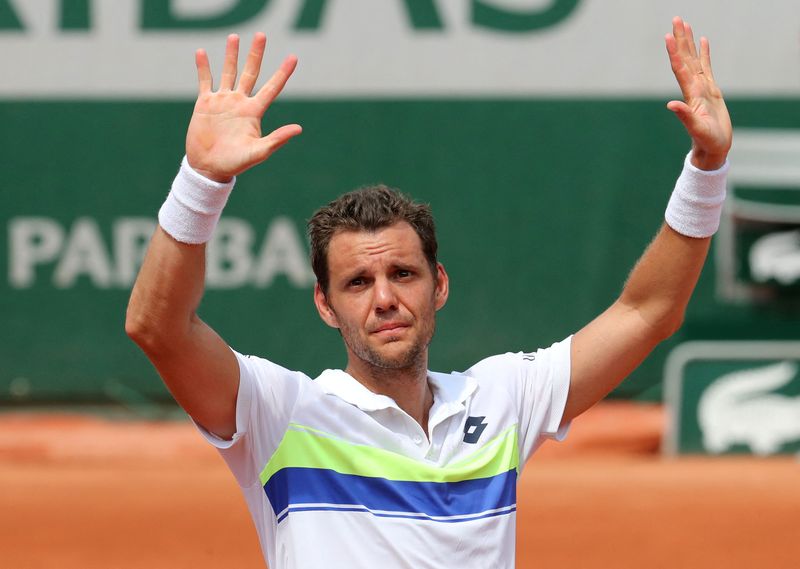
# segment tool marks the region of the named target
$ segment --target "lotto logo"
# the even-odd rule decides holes
[[[464,430],[464,437],[463,441],[470,444],[476,444],[488,424],[483,422],[486,416],[471,416],[467,418]]]

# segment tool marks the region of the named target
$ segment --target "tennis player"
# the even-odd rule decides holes
[[[570,422],[616,387],[656,346],[679,327],[720,219],[732,131],[729,116],[711,69],[708,41],[702,37],[697,48],[690,25],[676,17],[665,44],[683,99],[667,103],[685,127],[693,143],[668,204],[663,225],[631,273],[618,300],[575,334],[549,347],[487,357],[460,374],[428,371],[428,347],[433,335],[436,312],[447,303],[449,276],[437,257],[437,243],[430,209],[382,185],[349,193],[316,211],[309,224],[316,285],[313,299],[323,323],[340,330],[347,356],[347,368],[326,370],[316,380],[263,358],[237,353],[196,314],[204,289],[206,247],[239,173],[261,163],[302,131],[293,123],[262,136],[260,120],[295,70],[296,58],[288,57],[265,85],[256,90],[266,39],[257,33],[237,83],[238,37],[229,36],[219,87],[215,92],[206,52],[196,52],[200,91],[186,138],[186,156],[159,215],[159,222],[131,296],[125,329],[154,364],[173,396],[227,461],[247,500],[266,560],[271,568],[507,568],[514,567],[516,484],[521,467],[544,439],[562,439]],[[276,328],[282,323],[263,315]]]

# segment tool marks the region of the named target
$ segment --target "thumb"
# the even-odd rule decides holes
[[[690,107],[683,101],[674,100],[667,103],[667,108],[674,113],[684,126],[689,133],[691,135],[695,129],[695,117]]]
[[[302,133],[302,126],[295,124],[280,127],[268,135],[259,139],[254,144],[254,151],[256,163],[264,161],[276,151],[295,137]]]

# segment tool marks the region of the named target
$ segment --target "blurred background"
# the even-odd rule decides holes
[[[771,2],[560,0],[0,0],[0,162],[2,169],[0,220],[0,411],[114,408],[141,418],[170,418],[175,407],[150,364],[123,332],[126,302],[160,207],[179,165],[196,89],[194,49],[206,47],[218,78],[226,34],[236,31],[246,47],[257,30],[269,36],[263,80],[289,52],[300,56],[298,71],[264,120],[265,131],[292,121],[304,126],[304,135],[240,178],[209,250],[206,294],[199,312],[234,348],[310,374],[346,363],[339,336],[320,322],[311,301],[314,279],[307,260],[306,221],[317,207],[358,186],[385,182],[431,204],[438,224],[440,256],[451,277],[451,298],[439,317],[430,368],[444,371],[465,369],[486,355],[545,347],[578,330],[616,299],[628,272],[662,222],[665,206],[690,144],[686,133],[664,104],[679,96],[662,41],[677,14],[710,39],[714,72],[728,103],[735,129],[727,205],[721,227],[681,331],[661,346],[611,397],[650,410],[646,453],[796,455],[800,450],[800,4],[793,0]],[[618,419],[608,433],[630,426]],[[790,514],[797,520],[797,496]]]
[[[394,0],[390,1],[260,0],[0,1],[1,140],[3,171],[0,246],[0,315],[0,404],[8,406],[66,402],[117,402],[146,409],[170,399],[147,360],[123,334],[125,304],[160,206],[179,164],[196,88],[193,51],[207,47],[217,77],[226,33],[239,32],[246,47],[256,30],[269,34],[265,76],[289,53],[299,54],[300,66],[281,99],[266,113],[265,131],[290,121],[304,125],[304,134],[262,166],[242,175],[209,252],[207,292],[200,313],[233,347],[315,375],[345,362],[338,334],[320,323],[310,300],[314,280],[307,259],[305,222],[318,206],[355,187],[382,181],[431,204],[438,222],[442,257],[454,284],[432,348],[432,370],[463,370],[487,355],[546,346],[574,332],[614,301],[631,267],[657,229],[690,141],[664,104],[679,95],[662,44],[673,15],[680,14],[710,39],[716,78],[725,92],[736,130],[729,202],[720,232],[681,331],[652,355],[612,396],[658,403],[671,394],[697,406],[701,392],[665,388],[665,363],[687,341],[715,341],[672,367],[676,386],[689,374],[695,388],[741,369],[763,369],[783,361],[781,378],[744,388],[747,394],[777,391],[787,404],[800,393],[797,366],[800,300],[800,5],[788,0],[755,11],[755,3],[558,0]],[[800,451],[800,433],[789,442]]]

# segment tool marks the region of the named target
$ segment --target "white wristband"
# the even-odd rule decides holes
[[[185,156],[172,186],[171,190],[158,215],[159,224],[166,232],[178,241],[189,244],[200,244],[209,241],[235,183],[235,176],[230,182],[224,183],[215,182],[203,176],[191,168]]]
[[[712,236],[718,230],[726,191],[726,180],[729,164],[727,160],[719,169],[712,171],[702,170],[691,164],[691,151],[685,159],[683,170],[677,181],[665,212],[665,220],[670,227],[679,233],[688,237],[701,238]]]

